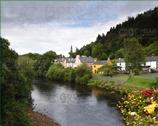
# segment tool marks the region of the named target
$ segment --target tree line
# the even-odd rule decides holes
[[[77,54],[82,55],[91,56],[98,59],[107,59],[108,57],[115,58],[121,58],[125,56],[122,54],[124,46],[127,43],[124,43],[124,40],[130,38],[136,38],[143,48],[144,52],[147,55],[145,56],[158,55],[158,22],[158,7],[157,7],[152,10],[150,10],[141,14],[139,14],[135,17],[128,17],[128,20],[120,24],[116,25],[116,27],[113,27],[108,31],[106,35],[102,34],[102,35],[99,34],[94,42],[90,42],[92,43],[86,45],[79,49],[77,47],[76,50],[73,54],[74,58]]]
[[[7,40],[0,37],[1,47],[1,80],[0,87],[1,85],[1,110],[2,120],[1,124],[4,126],[31,126],[31,123],[27,115],[27,109],[30,103],[31,95],[31,87],[33,76],[33,69],[30,67],[32,63],[23,61],[18,61],[18,54],[13,50],[9,48],[10,43]]]

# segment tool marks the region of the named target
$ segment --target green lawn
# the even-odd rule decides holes
[[[119,74],[113,77],[113,78],[117,80],[124,81],[125,81],[130,77],[128,75],[124,74]]]
[[[149,76],[140,75],[138,76],[134,76],[130,78],[129,79],[129,75],[125,74],[119,74],[112,77],[98,76],[97,75],[97,79],[100,80],[109,80],[113,81],[117,84],[126,84],[124,85],[128,86],[126,85],[139,87],[146,88],[151,88],[153,83],[156,82],[156,78],[151,76],[147,77]]]
[[[135,86],[145,88],[151,88],[152,84],[156,82],[156,79],[154,78],[145,77],[139,76],[132,76],[134,77],[129,78],[126,83],[126,84]]]

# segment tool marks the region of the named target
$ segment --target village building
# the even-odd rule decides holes
[[[65,58],[65,59],[62,64],[63,64],[63,65],[65,68],[70,67],[74,68],[75,66],[75,59],[73,58]]]
[[[119,70],[124,71],[126,70],[126,64],[123,58],[120,58],[116,60],[116,64],[119,69]]]
[[[150,67],[150,69],[157,70],[158,70],[158,56],[152,56],[150,57],[146,57],[146,61],[145,65]]]
[[[150,56],[152,57],[146,57],[145,59],[145,63],[141,65],[143,66],[141,67],[148,69],[150,73],[151,70],[155,70],[158,71],[158,56]],[[116,64],[120,69],[121,71],[125,71],[126,69],[126,64],[123,58],[120,58],[116,60]]]
[[[95,61],[92,66],[92,71],[94,74],[99,72],[99,70],[102,66],[106,64],[108,62],[105,60],[101,60],[99,61]]]
[[[77,67],[82,64],[86,64],[87,66],[91,68],[93,63],[94,63],[94,59],[91,57],[77,55],[76,58],[69,58],[69,57],[58,59],[55,60],[55,63],[59,63],[63,65],[65,68],[70,67],[74,68]]]
[[[75,66],[76,67],[82,64],[86,64],[87,66],[91,68],[94,62],[94,59],[93,58],[89,56],[90,57],[77,55],[75,59],[74,67]]]

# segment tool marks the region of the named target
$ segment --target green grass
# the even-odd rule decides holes
[[[129,75],[125,74],[119,74],[117,75],[116,75],[112,77],[98,76],[98,78],[96,79],[101,80],[110,80],[115,82],[115,84],[125,84],[125,86],[129,86],[128,85],[130,86],[128,87],[133,86],[140,88],[151,88],[156,81],[156,78],[149,76],[150,77],[146,76],[142,76],[142,75],[137,76],[133,76],[129,78]]]
[[[146,88],[151,88],[152,84],[156,82],[156,79],[155,78],[151,78],[139,76],[132,76],[134,77],[129,78],[126,83],[126,84],[139,87]]]
[[[124,74],[120,75],[122,74],[120,74],[113,77],[113,78],[117,80],[124,81],[125,81],[130,77],[128,75]]]

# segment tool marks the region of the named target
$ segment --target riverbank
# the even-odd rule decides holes
[[[158,124],[158,90],[150,89],[143,89],[139,87],[134,86],[125,84],[119,85],[120,84],[115,84],[114,81],[108,80],[92,80],[87,84],[90,86],[92,86],[100,88],[104,90],[104,94],[109,96],[109,95],[116,99],[116,101],[118,101],[117,107],[118,107],[122,116],[122,118],[126,126],[150,126],[152,125],[157,126]]]
[[[35,112],[31,110],[29,110],[28,113],[28,115],[32,123],[32,126],[60,126],[55,120],[45,115],[38,112]]]

